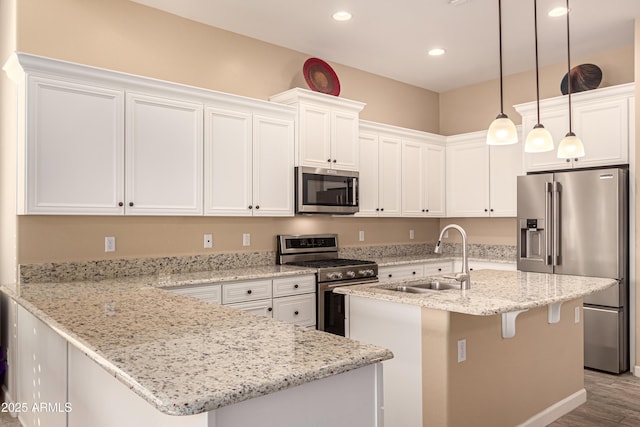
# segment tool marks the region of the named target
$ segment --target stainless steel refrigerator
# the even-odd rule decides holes
[[[518,270],[549,273],[614,278],[620,281],[615,287],[584,297],[584,367],[615,373],[629,370],[628,255],[628,169],[622,168],[577,170],[519,176],[517,182],[518,254],[517,262]]]

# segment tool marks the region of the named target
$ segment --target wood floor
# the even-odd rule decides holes
[[[618,375],[606,374],[585,369],[585,388],[587,392],[587,402],[568,414],[555,421],[549,427],[579,427],[640,426],[640,378],[633,376],[629,373]]]

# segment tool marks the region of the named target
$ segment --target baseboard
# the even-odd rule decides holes
[[[583,388],[577,392],[560,401],[559,401],[540,412],[518,426],[519,427],[544,427],[586,402],[587,396],[586,390]]]

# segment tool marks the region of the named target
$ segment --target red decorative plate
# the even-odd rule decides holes
[[[315,91],[336,96],[338,96],[340,92],[340,84],[336,74],[329,64],[318,58],[310,58],[303,64],[303,73],[305,80],[310,88]]]

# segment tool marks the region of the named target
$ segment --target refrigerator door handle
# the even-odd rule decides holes
[[[554,220],[553,216],[552,207],[553,182],[546,182],[545,209],[545,217],[546,221],[545,232],[545,265],[552,265],[553,250],[552,243],[552,231],[555,227],[554,226]]]
[[[554,180],[553,184],[552,199],[553,221],[552,237],[553,243],[553,265],[557,266],[561,264],[560,241],[560,226],[561,228],[560,215],[561,187],[560,183]]]

